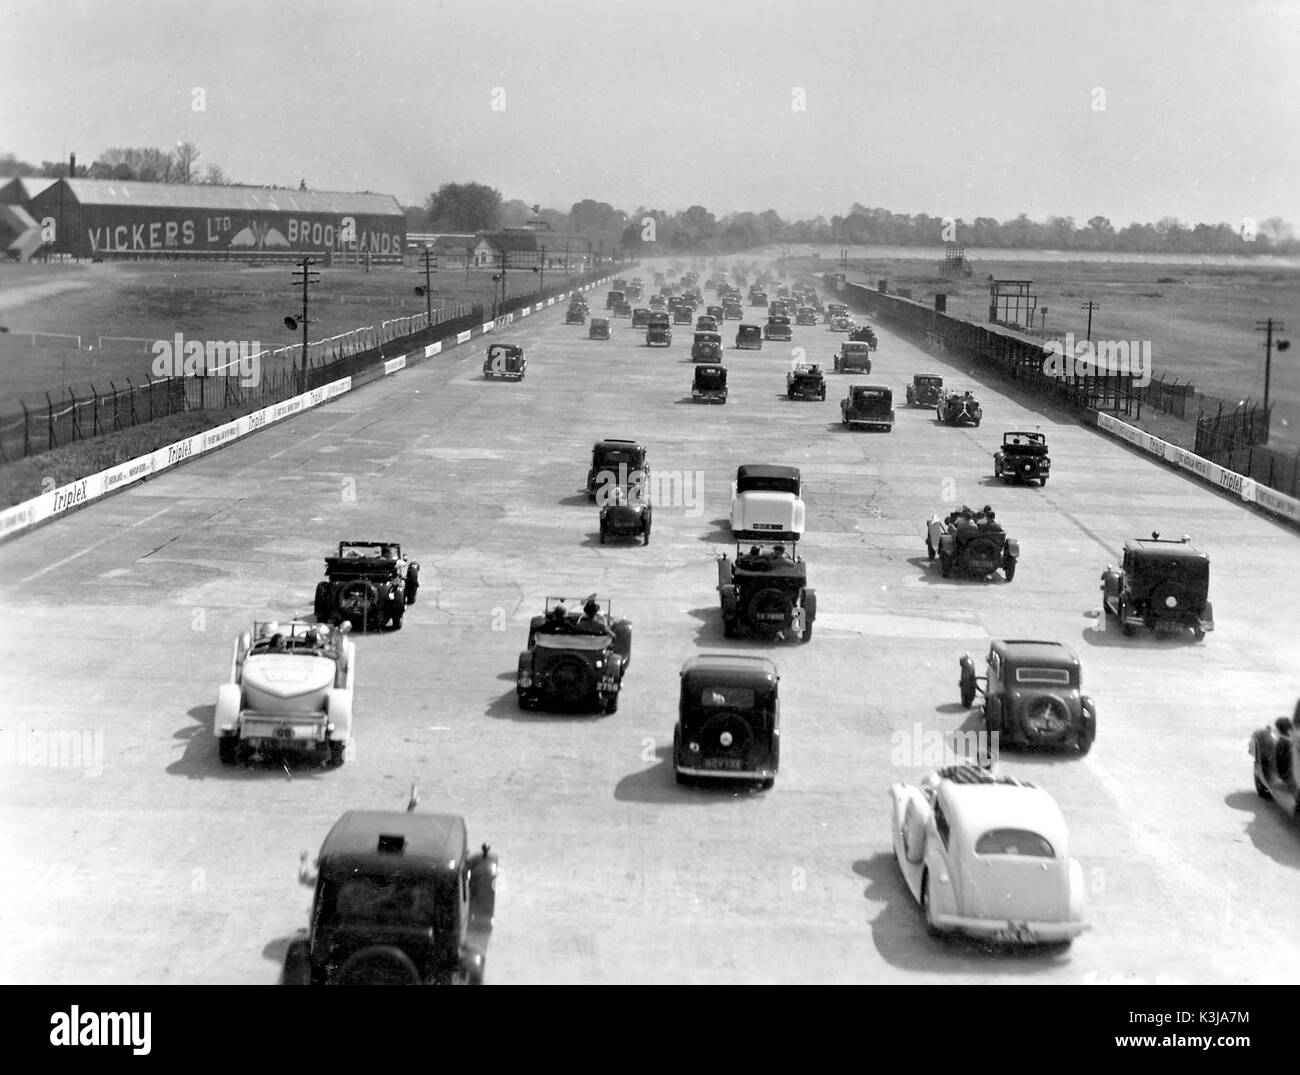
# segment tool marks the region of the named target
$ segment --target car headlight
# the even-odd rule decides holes
[[[700,747],[699,743],[695,741],[691,741],[688,745],[688,749],[693,753],[700,753]]]

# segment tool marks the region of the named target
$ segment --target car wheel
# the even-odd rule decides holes
[[[391,626],[393,630],[401,630],[404,614],[404,607],[400,605],[397,610],[392,613],[391,618]]]
[[[926,931],[929,936],[937,938],[942,937],[942,932],[932,918],[928,873],[922,877],[921,905]]]
[[[523,694],[517,694],[517,700],[520,709],[526,711],[535,711],[538,707],[538,701],[534,696]]]
[[[803,642],[805,643],[809,642],[813,634],[813,624],[812,620],[806,618],[804,628],[801,637]]]
[[[311,964],[308,944],[304,940],[296,939],[290,943],[286,953],[282,979],[282,985],[308,985],[312,984]]]
[[[1004,558],[1003,567],[1007,582],[1011,582],[1015,577],[1017,562],[1015,559],[1008,556]]]
[[[760,789],[764,791],[770,791],[774,786],[774,778],[769,777],[762,780],[759,785]]]
[[[930,539],[927,536],[926,544],[927,556],[929,561],[933,561],[936,557],[936,551]]]
[[[238,762],[240,739],[236,734],[232,736],[224,736],[218,739],[219,759],[222,765],[233,766]]]
[[[599,538],[600,544],[606,544],[607,540],[607,527],[602,523],[600,527]]]
[[[1040,479],[1040,487],[1045,486],[1048,480],[1046,476],[1042,476]]]
[[[418,565],[412,565],[408,567],[404,595],[405,604],[412,605],[416,602],[419,585]]]
[[[328,582],[319,582],[316,588],[314,602],[314,613],[317,623],[324,623],[330,618],[330,587]]]
[[[940,557],[941,574],[943,578],[948,578],[951,576],[953,564],[951,555],[940,550],[939,559]]]
[[[650,542],[651,528],[649,524],[647,524],[643,533],[643,545],[647,546]]]
[[[603,709],[606,714],[613,714],[618,711],[620,692],[614,692],[607,695],[604,700]]]
[[[723,628],[724,638],[733,639],[737,637],[737,624],[736,619],[723,617]]]
[[[977,681],[973,664],[969,663],[969,658],[963,657],[961,664],[959,683],[960,698],[963,708],[970,708],[973,704],[977,691]]]
[[[1134,634],[1134,627],[1125,621],[1127,610],[1126,603],[1121,599],[1118,604],[1117,617],[1124,635],[1130,637]]]
[[[1198,642],[1203,641],[1206,632],[1198,625],[1192,627],[1194,639]]]
[[[329,765],[334,768],[341,767],[345,761],[347,740],[331,740],[329,743]]]
[[[419,985],[421,979],[415,964],[405,952],[395,946],[379,945],[361,949],[346,960],[336,976],[336,983],[343,985]]]

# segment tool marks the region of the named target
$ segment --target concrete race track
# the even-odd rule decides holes
[[[828,370],[840,337],[819,324],[758,352],[727,350],[732,399],[721,408],[690,403],[689,326],[677,326],[671,349],[651,349],[621,320],[610,342],[592,342],[555,307],[499,334],[526,347],[529,374],[517,384],[482,379],[480,339],[0,546],[5,728],[88,733],[88,749],[78,768],[20,760],[3,770],[2,980],[20,983],[275,983],[287,940],[305,924],[311,893],[296,882],[297,861],[348,807],[402,809],[414,781],[426,806],[465,814],[472,844],[489,841],[502,860],[488,982],[1295,982],[1300,943],[1289,923],[1300,855],[1298,826],[1252,790],[1250,732],[1291,711],[1300,690],[1298,535],[1088,429],[1062,413],[934,357],[882,330],[872,378],[829,375],[825,403],[787,402],[783,378],[796,346]],[[980,722],[958,704],[957,659],[999,637],[1058,639],[1077,647],[1100,720],[1090,756],[1003,753],[1002,768],[1042,784],[1061,804],[1089,882],[1091,928],[1066,953],[1002,952],[928,939],[891,853],[888,786],[923,777],[933,759],[913,748]],[[344,767],[220,766],[210,722],[235,635],[253,619],[308,616],[327,550],[344,538],[396,539],[422,567],[421,592],[401,631],[357,637],[356,740]],[[722,640],[713,559],[729,546],[729,484],[741,462],[791,463],[804,469],[809,531],[801,546],[820,615],[808,645]],[[783,749],[777,786],[768,793],[679,789],[669,759],[682,660],[707,650],[768,654],[782,671]],[[597,591],[634,622],[634,657],[617,714],[579,717],[520,712],[513,693],[517,654],[546,595]],[[1190,534],[1210,555],[1217,630],[1203,641],[1121,637],[1100,627],[1098,577],[1125,541],[1153,530]],[[596,511],[580,491],[595,438],[637,437],[700,503],[657,506],[652,544],[598,544]],[[992,504],[1023,552],[1015,582],[946,580],[925,560],[923,521],[955,503]],[[976,430],[940,427],[932,410],[907,410],[903,386],[915,370],[934,370],[982,395],[986,421]],[[1005,429],[1045,430],[1055,465],[1047,487],[1001,487],[991,479],[991,455]],[[891,434],[844,432],[837,405],[851,379],[892,383],[899,417]]]

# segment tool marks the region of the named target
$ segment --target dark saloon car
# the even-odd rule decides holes
[[[779,674],[773,661],[764,657],[705,654],[688,659],[682,667],[679,719],[674,732],[673,763],[677,782],[684,783],[701,779],[756,782],[765,790],[773,786],[779,763],[780,711],[778,694]]]

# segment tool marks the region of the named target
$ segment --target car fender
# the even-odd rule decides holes
[[[1080,704],[1083,720],[1090,728],[1095,736],[1097,717],[1096,709],[1094,700],[1089,696],[1085,695],[1080,697]]]
[[[220,685],[214,712],[214,735],[220,737],[237,734],[239,729],[239,715],[242,708],[242,689],[238,683],[228,683]]]
[[[236,639],[233,650],[230,677],[230,683],[239,684],[243,662],[252,646],[252,639],[251,632],[245,630]]]
[[[516,678],[517,688],[526,690],[535,687],[535,683],[532,679],[533,666],[531,649],[520,652],[517,663],[517,674]],[[526,685],[523,681],[526,676],[529,681]]]
[[[809,588],[802,590],[801,599],[801,603],[805,616],[805,623],[810,623],[815,621],[817,612],[817,599],[816,590]]]
[[[738,597],[735,585],[731,584],[718,586],[721,600],[721,606],[724,618],[734,618],[738,613]]]
[[[329,724],[332,728],[328,735],[329,739],[335,741],[346,741],[351,738],[352,728],[352,691],[347,689],[332,689],[326,692],[325,709]]]
[[[1254,757],[1256,772],[1266,780],[1272,780],[1274,773],[1274,766],[1275,748],[1278,737],[1274,729],[1270,728],[1264,728],[1255,732],[1250,741],[1247,751]]]
[[[491,931],[494,921],[496,889],[496,881],[499,871],[499,857],[485,844],[482,849],[469,857],[470,892],[469,929],[479,932]]]
[[[942,842],[931,814],[927,828],[925,862],[925,868],[929,878],[929,899],[936,914],[958,915],[960,912],[959,870],[948,862],[944,855]]]

